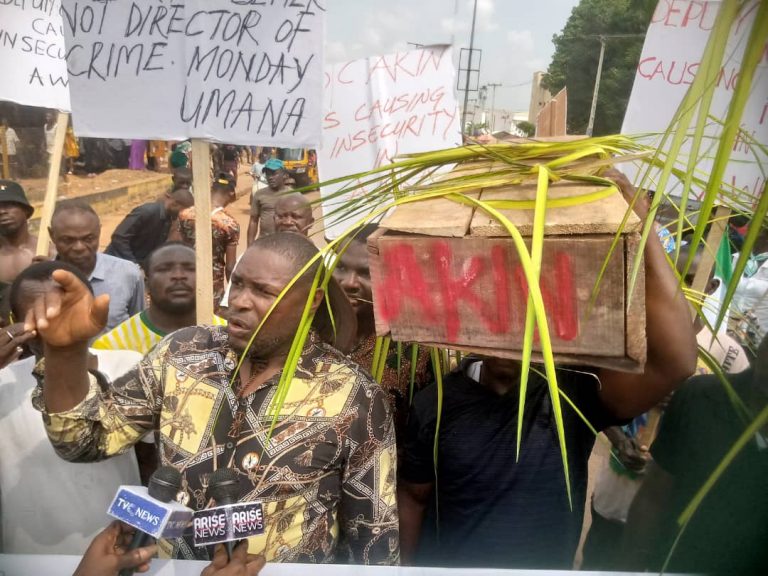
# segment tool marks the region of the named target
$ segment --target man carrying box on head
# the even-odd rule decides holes
[[[408,427],[398,493],[401,516],[401,540],[404,561],[428,565],[516,568],[570,569],[581,534],[587,482],[587,465],[597,431],[622,423],[648,410],[683,382],[696,368],[696,344],[688,307],[657,236],[650,235],[645,251],[648,358],[641,375],[596,368],[558,369],[558,386],[582,415],[561,398],[573,510],[569,502],[558,435],[545,378],[532,369],[529,373],[519,459],[516,453],[519,410],[520,363],[500,358],[470,358],[443,380],[442,412],[437,411],[437,386],[428,387],[415,396]],[[631,186],[623,175],[614,175],[625,196],[635,196]],[[647,206],[635,206],[641,220],[647,216]],[[433,455],[437,445],[437,470]]]

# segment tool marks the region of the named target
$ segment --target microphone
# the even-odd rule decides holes
[[[135,528],[136,532],[128,548],[129,551],[147,545],[152,538],[179,538],[192,519],[193,511],[174,501],[178,492],[181,490],[182,478],[178,470],[172,466],[164,466],[157,469],[151,476],[148,487],[138,486],[120,486],[107,512],[111,516]],[[120,572],[120,576],[129,576],[134,573],[133,569],[125,569]]]
[[[193,516],[194,540],[195,546],[205,546],[224,542],[229,560],[236,544],[240,539],[264,533],[265,527],[262,504],[258,502],[238,502],[241,492],[239,475],[235,470],[224,468],[216,471],[211,475],[205,497],[216,502],[216,507],[196,511]]]

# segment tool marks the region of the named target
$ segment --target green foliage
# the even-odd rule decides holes
[[[554,36],[555,52],[544,79],[544,85],[554,94],[567,85],[568,91],[568,132],[574,134],[584,134],[587,128],[600,50],[599,35],[640,34],[636,37],[607,38],[593,134],[600,135],[619,133],[633,83],[647,28],[656,5],[656,0],[582,0],[573,10],[561,34]]]
[[[531,137],[535,136],[536,128],[534,124],[530,122],[526,121],[521,121],[516,123],[516,127],[523,132],[528,136]]]

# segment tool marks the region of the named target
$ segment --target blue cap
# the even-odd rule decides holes
[[[264,164],[264,170],[269,170],[273,171],[284,170],[284,164],[282,160],[275,158],[271,158]]]

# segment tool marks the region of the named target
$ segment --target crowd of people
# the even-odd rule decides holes
[[[237,259],[241,228],[226,209],[235,198],[238,164],[226,154],[211,183],[213,260],[209,270],[197,271],[195,256],[196,221],[189,162],[174,151],[172,188],[155,201],[133,209],[117,227],[105,252],[99,252],[100,217],[84,200],[70,199],[57,202],[49,230],[53,247],[49,257],[35,256],[36,240],[27,227],[33,209],[17,181],[0,180],[0,281],[5,285],[0,310],[0,509],[3,553],[85,554],[77,574],[115,574],[124,567],[146,565],[154,556],[211,561],[204,574],[257,573],[265,561],[504,568],[572,568],[587,505],[592,507],[592,525],[584,550],[585,568],[659,570],[666,562],[677,571],[762,574],[768,569],[768,492],[764,491],[768,462],[765,428],[756,429],[678,539],[677,519],[754,417],[768,406],[768,337],[752,358],[725,333],[718,337],[694,321],[659,237],[651,235],[645,248],[647,361],[641,374],[590,367],[558,367],[569,478],[566,474],[547,379],[532,370],[520,415],[520,363],[509,359],[469,355],[438,383],[426,348],[409,342],[384,350],[383,370],[374,370],[374,358],[379,357],[367,243],[378,227],[369,224],[338,248],[334,258],[316,258],[318,250],[308,235],[315,221],[307,197],[293,191],[282,161],[271,157],[255,168],[267,183],[253,193],[244,253]],[[130,531],[118,523],[104,529],[106,509],[118,485],[145,483],[157,466],[178,468],[184,480],[177,501],[197,511],[211,505],[205,490],[213,471],[229,467],[240,479],[240,500],[261,502],[267,529],[235,548],[230,561],[222,548],[195,547],[190,535],[127,552],[123,543]],[[212,274],[216,316],[212,326],[195,324],[196,273]],[[601,469],[592,501],[587,500],[588,463],[598,432],[605,432],[616,453]],[[278,386],[306,307],[315,315],[288,389]],[[697,365],[698,347],[727,371],[729,387]],[[653,412],[664,412],[657,440],[648,448],[640,434]],[[333,277],[325,289],[311,290],[319,267],[333,266]],[[625,177],[612,173],[624,194],[634,194]],[[638,201],[634,209],[643,220],[648,206]],[[276,305],[279,296],[303,268],[303,272]]]

